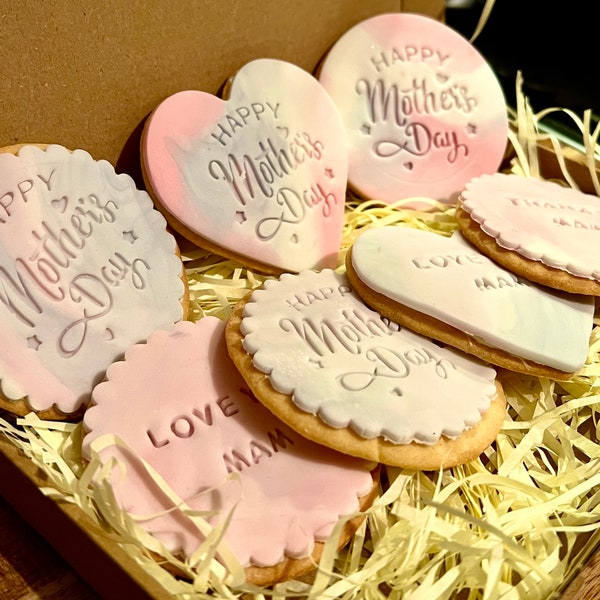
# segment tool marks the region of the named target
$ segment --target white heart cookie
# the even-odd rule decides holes
[[[143,167],[148,188],[174,228],[197,244],[229,257],[240,259],[271,272],[277,272],[336,266],[342,231],[347,175],[347,153],[344,130],[337,109],[323,88],[313,76],[292,64],[276,60],[262,59],[248,63],[234,77],[227,101],[200,91],[184,91],[169,97],[158,106],[147,121],[142,142]]]
[[[357,275],[365,285],[396,302],[446,323],[474,337],[487,345],[526,359],[567,372],[574,372],[584,364],[588,351],[589,338],[593,323],[594,301],[588,297],[568,294],[533,284],[499,266],[470,245],[458,231],[450,239],[437,234],[408,227],[381,227],[365,231],[352,246],[352,266]]]

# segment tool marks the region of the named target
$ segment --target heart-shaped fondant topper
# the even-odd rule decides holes
[[[342,230],[347,176],[347,154],[344,129],[335,106],[315,77],[294,65],[279,60],[261,59],[246,64],[233,78],[227,101],[202,91],[184,91],[169,97],[156,108],[146,123],[142,144],[143,169],[149,190],[173,227],[193,242],[222,255],[240,260],[252,267],[275,273],[336,266]]]
[[[349,184],[362,195],[389,203],[419,196],[424,196],[452,203],[466,181],[476,175],[496,171],[502,159],[507,141],[508,125],[505,102],[501,87],[489,65],[474,47],[457,32],[443,23],[422,15],[404,13],[377,15],[354,26],[337,41],[326,57],[320,70],[319,79],[338,106],[348,133],[349,153]]]
[[[351,265],[358,278],[369,288],[400,305],[398,313],[405,307],[432,317],[465,333],[489,347],[566,372],[574,372],[582,366],[588,354],[589,338],[593,324],[594,302],[588,297],[565,294],[533,284],[499,266],[466,241],[459,231],[449,238],[434,233],[406,227],[381,227],[366,231],[354,243],[351,253]],[[476,353],[477,347],[470,343],[466,349]]]

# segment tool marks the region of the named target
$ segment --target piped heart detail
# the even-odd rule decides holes
[[[233,78],[227,100],[199,91],[184,91],[169,97],[156,108],[146,124],[142,147],[144,171],[149,189],[174,228],[197,244],[229,257],[246,259],[270,272],[297,271],[307,268],[336,267],[341,237],[347,177],[347,154],[344,129],[335,105],[315,78],[292,64],[276,60],[262,59],[248,63]]]

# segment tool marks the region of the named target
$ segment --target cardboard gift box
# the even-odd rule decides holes
[[[177,3],[109,0],[100,4],[55,1],[43,3],[28,2],[5,7],[1,16],[0,45],[3,55],[0,127],[0,147],[26,143],[56,143],[71,148],[84,148],[96,159],[107,159],[119,171],[129,173],[141,186],[139,144],[142,122],[160,101],[179,90],[196,89],[217,94],[227,79],[252,58],[268,57],[290,61],[313,73],[330,46],[351,26],[373,15],[386,12],[417,12],[444,20],[444,0],[331,0],[327,2],[269,0],[241,2],[229,0],[218,2],[186,0]],[[102,596],[135,598],[160,600],[172,597],[127,551],[74,504],[57,501],[46,491],[50,483],[45,475],[0,429],[0,492]],[[558,177],[555,147],[542,143],[543,175]],[[578,156],[571,157],[566,151],[567,161],[590,190],[594,186],[586,163]],[[583,562],[593,548],[593,537],[582,539],[575,554]]]

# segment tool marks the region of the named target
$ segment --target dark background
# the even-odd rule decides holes
[[[482,33],[473,43],[494,69],[503,87],[508,104],[514,108],[516,76],[520,69],[524,81],[522,90],[528,98],[534,112],[553,107],[570,108],[581,118],[585,109],[592,109],[594,126],[598,123],[600,112],[600,57],[597,52],[600,29],[595,14],[596,0],[569,0],[561,2],[530,0],[497,0]],[[470,39],[474,32],[485,2],[481,0],[448,0],[446,12],[446,23]],[[552,125],[569,137],[581,140],[581,134],[573,127],[571,118],[559,116],[552,119]]]

